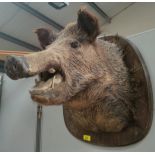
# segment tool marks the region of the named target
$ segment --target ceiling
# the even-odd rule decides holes
[[[33,46],[40,48],[40,46],[37,40],[36,36],[32,31],[37,28],[44,27],[51,28],[56,31],[60,31],[57,29],[49,23],[46,22],[42,20],[28,12],[13,3],[0,3],[0,50],[12,50],[33,51],[33,48],[29,48],[30,44]],[[30,7],[34,10],[34,9],[45,17],[46,15],[46,18],[51,19],[60,25],[64,27],[68,23],[76,20],[77,16],[77,12],[81,6],[84,6],[98,17],[100,25],[102,26],[106,21],[104,17],[102,16],[94,9],[87,3],[78,2],[78,3],[73,2],[69,3],[69,6],[65,7],[60,10],[57,10],[49,5],[45,2],[36,2],[34,3],[30,2],[28,3],[23,3],[29,6]],[[97,2],[99,3],[94,3],[110,18],[111,18],[132,4],[133,3],[127,2],[122,2],[124,3],[118,2],[109,2],[111,3]],[[20,41],[24,42],[21,47],[21,43]],[[8,36],[3,36],[4,34]],[[29,44],[27,45],[25,47],[25,44]],[[24,48],[23,46],[24,43]]]

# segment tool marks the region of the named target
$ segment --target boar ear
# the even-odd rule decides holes
[[[78,12],[78,17],[77,21],[78,29],[80,29],[80,32],[81,30],[83,34],[84,32],[87,37],[87,39],[91,42],[93,42],[96,38],[97,34],[98,36],[100,32],[99,27],[98,21],[96,17],[88,12],[87,13],[86,9],[80,9]]]
[[[37,29],[34,31],[37,35],[39,41],[42,48],[45,49],[46,47],[47,46],[53,42],[56,38],[56,34],[55,34],[49,29],[44,28],[40,28],[38,29]]]

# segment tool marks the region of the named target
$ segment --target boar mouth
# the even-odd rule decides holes
[[[31,90],[30,91],[31,96],[40,95],[42,96],[43,95],[46,93],[59,87],[61,87],[61,84],[65,81],[65,77],[64,73],[60,67],[53,67],[55,68],[51,68],[46,71],[40,73],[37,79],[35,79],[35,84]]]

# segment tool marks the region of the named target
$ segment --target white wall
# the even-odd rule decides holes
[[[3,82],[2,95],[0,109],[0,152],[5,152],[28,151],[34,151],[35,147],[36,117],[36,103],[35,105],[31,99],[30,100],[29,90],[33,84],[34,81],[33,78],[29,79],[30,80],[24,79],[19,80],[17,81],[10,80],[5,74]]]
[[[112,19],[111,23],[109,24],[104,25],[102,28],[103,33],[110,34],[115,34],[117,33],[124,36],[127,36],[145,31],[149,29],[155,28],[155,3],[151,3],[145,2],[147,3],[142,2],[144,3],[135,3],[121,13],[116,16]]]
[[[4,50],[17,51],[17,50],[20,51],[20,50],[23,51],[31,51],[31,50],[18,45],[8,41],[4,40],[5,39],[0,38],[0,50]],[[0,56],[1,58],[1,54]]]

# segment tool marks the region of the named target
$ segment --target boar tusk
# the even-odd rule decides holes
[[[54,85],[57,84],[61,83],[62,81],[62,76],[59,74],[55,74],[57,75],[54,75],[53,79],[52,82],[53,80],[52,85],[52,89],[54,89]]]
[[[53,68],[52,68],[47,71],[50,73],[55,73],[57,71]]]

